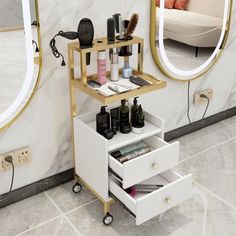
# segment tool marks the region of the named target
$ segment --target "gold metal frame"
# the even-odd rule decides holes
[[[159,54],[157,51],[156,46],[156,19],[157,15],[156,6],[156,0],[150,0],[151,2],[150,21],[150,45],[151,51],[153,58],[154,61],[157,66],[164,75],[172,79],[177,81],[186,82],[191,81],[197,79],[212,69],[212,68],[216,63],[219,59],[223,52],[228,38],[231,25],[231,21],[233,6],[233,0],[230,0],[230,4],[228,20],[224,40],[222,44],[222,48],[218,53],[213,61],[201,72],[192,78],[183,80],[177,78],[170,74],[163,66],[160,59]]]
[[[41,41],[40,24],[39,9],[38,0],[35,0],[35,4],[36,18],[37,22],[39,22],[37,29],[38,42],[39,52],[39,57],[38,57],[34,59],[35,61],[39,66],[38,76],[35,86],[31,95],[29,99],[23,107],[19,112],[19,113],[14,116],[7,124],[2,127],[0,127],[0,131],[3,131],[11,126],[24,112],[30,104],[33,98],[37,91],[40,81],[40,79],[42,71],[42,52]]]

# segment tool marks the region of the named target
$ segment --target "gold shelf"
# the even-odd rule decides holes
[[[153,76],[143,72],[143,65],[144,43],[144,39],[134,36],[131,40],[123,41],[117,40],[113,43],[108,43],[107,38],[99,38],[94,40],[92,46],[87,48],[81,48],[79,42],[71,43],[68,44],[68,54],[69,64],[68,62],[69,70],[69,76],[71,92],[71,97],[72,107],[76,107],[75,106],[76,102],[76,89],[78,89],[105,105],[111,104],[115,102],[144,94],[159,89],[166,87],[166,82],[158,79]],[[105,96],[100,93],[94,89],[93,89],[86,85],[89,80],[97,80],[97,75],[87,75],[86,54],[89,53],[93,53],[102,50],[106,50],[128,46],[132,45],[138,45],[137,56],[137,67],[134,71],[134,75],[138,76],[151,83],[150,84],[142,87],[118,94],[116,94],[109,96]],[[80,62],[79,66],[81,73],[81,78],[75,78],[75,53],[79,54]],[[110,72],[107,72],[107,77],[110,77]],[[73,108],[73,114],[76,114],[76,110]],[[121,75],[121,69],[120,72]]]
[[[123,99],[127,99],[141,95],[159,89],[166,87],[166,82],[164,81],[159,80],[148,74],[144,73],[139,73],[135,70],[134,75],[141,77],[152,84],[148,85],[124,92],[119,94],[115,94],[110,96],[105,96],[100,93],[94,89],[82,83],[81,79],[73,79],[71,82],[72,86],[73,86],[102,103],[102,104],[107,105],[120,101]],[[96,80],[96,75],[90,75],[92,76],[88,76],[87,80]]]

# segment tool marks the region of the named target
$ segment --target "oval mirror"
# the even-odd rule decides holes
[[[37,86],[41,69],[41,59],[40,36],[38,10],[38,4],[37,0],[1,0],[0,11],[0,130],[10,125],[23,111],[29,103],[33,96]]]
[[[214,65],[221,55],[227,40],[229,31],[233,0],[151,0],[151,33],[150,37],[152,54],[155,62],[161,71],[170,78],[179,80],[188,81],[198,78],[210,69]]]

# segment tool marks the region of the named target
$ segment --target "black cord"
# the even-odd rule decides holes
[[[11,157],[6,157],[5,160],[6,161],[10,163],[12,167],[12,175],[10,188],[8,192],[9,193],[6,193],[1,199],[0,197],[0,202],[4,200],[9,194],[12,190],[14,181],[15,169],[12,157],[10,156]]]
[[[35,52],[39,52],[39,50],[37,42],[34,40],[32,40],[32,44],[35,44],[36,48],[35,47]]]
[[[187,97],[188,101],[187,114],[187,115],[189,123],[190,124],[192,124],[190,117],[190,81],[188,81],[188,99]]]
[[[49,45],[52,51],[53,55],[57,58],[62,57],[62,61],[61,66],[65,66],[66,64],[64,58],[64,56],[57,50],[56,43],[56,37],[61,36],[62,32],[63,33],[65,32],[61,31],[57,34],[56,34],[50,42]]]
[[[210,100],[208,97],[203,94],[201,94],[200,97],[207,99],[207,105],[204,113],[202,117],[202,119],[204,119],[208,109],[209,108]]]

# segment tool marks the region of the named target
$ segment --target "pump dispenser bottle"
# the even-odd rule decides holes
[[[133,101],[133,104],[131,110],[131,122],[132,126],[135,126],[136,119],[136,115],[139,110],[138,102],[137,101],[138,97],[135,97]]]
[[[119,109],[120,111],[120,132],[123,133],[129,133],[131,130],[131,128],[129,120],[129,108],[126,104],[126,100],[124,98],[121,102],[121,105]]]

